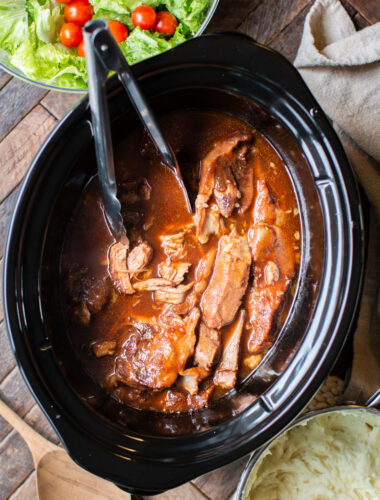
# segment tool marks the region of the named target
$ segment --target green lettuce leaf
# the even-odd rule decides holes
[[[144,31],[139,28],[135,28],[129,36],[126,41],[121,43],[120,47],[130,65],[152,56],[156,55],[177,45],[185,41],[186,39],[182,32],[183,28],[180,24],[172,38],[167,39],[163,36],[157,33],[153,33],[149,31]]]
[[[52,83],[64,86],[63,82],[67,83],[69,87],[78,88],[82,88],[86,87],[86,72],[85,59],[77,56],[76,49],[70,49],[59,43],[51,44],[41,43],[36,33],[36,27],[33,22],[29,29],[29,39],[25,41],[21,44],[10,58],[10,63],[21,71],[30,78],[48,83]]]
[[[182,24],[188,28],[192,35],[196,33],[202,23],[205,13],[209,5],[209,0],[160,0],[159,4],[164,6],[181,21]]]
[[[4,8],[7,6],[7,2],[2,1],[0,4],[0,48],[8,52],[13,52],[24,40],[28,38],[28,16],[23,5],[19,4],[19,8],[10,9]]]
[[[12,11],[19,10],[25,10],[25,0],[0,0],[0,13],[3,11],[7,11],[14,10]]]
[[[133,28],[130,18],[132,11],[138,6],[142,4],[149,5],[156,9],[163,9],[168,10],[173,13],[183,26],[187,28],[191,34],[195,34],[202,22],[206,11],[211,0],[91,0],[95,13],[96,18],[115,19],[127,25],[130,30]]]
[[[62,11],[62,6],[59,5],[52,0],[47,0],[41,3],[39,0],[28,0],[27,6],[27,10],[31,19],[34,21],[36,28],[36,33],[39,40],[45,43],[53,43],[57,41],[59,30],[65,21]]]
[[[37,46],[35,34],[35,27],[33,23],[30,28],[33,31],[29,33],[29,37],[25,41],[21,43],[10,58],[10,63],[15,67],[19,69],[27,76],[33,79],[38,79],[38,68],[37,63],[35,58],[36,46]]]

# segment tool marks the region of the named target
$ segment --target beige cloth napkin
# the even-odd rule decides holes
[[[380,22],[357,32],[348,14],[338,0],[317,0],[307,15],[302,39],[296,59],[294,63],[319,103],[332,120],[341,141],[371,204],[370,214],[368,260],[359,320],[354,339],[354,359],[351,380],[346,392],[346,398],[362,403],[380,386],[380,233],[379,229],[380,213]]]

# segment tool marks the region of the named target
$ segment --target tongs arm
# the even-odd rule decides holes
[[[111,33],[106,22],[101,20],[95,21],[96,26],[91,35],[96,54],[108,71],[115,71],[145,127],[157,148],[163,157],[164,162],[177,173],[178,167],[169,145],[164,137],[156,120],[153,112],[149,104],[142,93],[139,85],[117,42]],[[85,30],[92,27],[92,22],[86,25]]]
[[[107,219],[114,234],[119,239],[126,235],[120,211],[121,207],[117,197],[112,143],[106,93],[106,80],[110,71],[115,71],[145,127],[161,155],[165,164],[172,169],[182,187],[187,208],[191,214],[192,209],[189,197],[175,155],[163,135],[150,106],[143,94],[136,79],[119,46],[104,20],[95,20],[86,24],[84,30],[89,96],[92,114],[93,130],[95,141],[99,176]]]
[[[93,34],[99,29],[104,28],[104,21],[98,20],[87,24],[84,30],[84,35],[86,54],[86,61],[88,80],[89,98],[92,116],[92,128],[95,141],[95,146],[98,168],[99,183],[101,188],[105,214],[110,227],[115,237],[119,240],[126,238],[126,233],[121,213],[121,206],[117,196],[117,187],[115,175],[114,161],[111,132],[106,92],[106,81],[109,71],[104,65],[94,49],[92,38]]]

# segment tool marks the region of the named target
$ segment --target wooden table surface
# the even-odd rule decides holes
[[[20,184],[40,146],[59,121],[75,103],[79,96],[57,92],[52,92],[27,84],[0,71],[0,255],[1,262],[9,223],[19,191]],[[259,42],[271,46],[293,61],[299,44],[305,17],[314,0],[221,0],[209,30],[235,29],[250,35]],[[33,500],[37,498],[34,481],[35,476],[32,459],[26,444],[6,422],[0,418],[0,499]],[[0,397],[31,425],[49,439],[58,443],[57,437],[28,390],[20,374],[10,349],[0,305]],[[243,459],[201,477],[179,488],[158,496],[156,500],[228,500],[234,491],[246,459]],[[380,20],[380,0],[344,0],[343,4],[359,30]]]

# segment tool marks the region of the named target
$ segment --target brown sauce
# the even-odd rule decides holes
[[[65,284],[64,303],[71,342],[77,357],[92,379],[109,392],[111,396],[136,408],[167,412],[188,411],[203,407],[224,394],[228,389],[214,384],[215,373],[237,324],[238,312],[234,316],[233,321],[219,329],[221,336],[221,352],[209,374],[200,382],[198,392],[191,394],[180,386],[180,375],[170,387],[159,389],[127,385],[115,376],[115,352],[98,357],[94,354],[94,344],[110,340],[120,346],[124,339],[128,339],[133,324],[156,323],[169,304],[155,301],[153,292],[119,293],[109,275],[109,251],[115,241],[109,230],[104,217],[97,179],[95,176],[85,189],[77,210],[67,230],[61,264],[62,279]],[[168,113],[160,121],[166,137],[176,153],[193,202],[197,197],[202,161],[216,143],[237,132],[252,136],[251,154],[256,160],[250,165],[259,165],[260,175],[254,169],[254,196],[250,206],[242,215],[237,208],[224,221],[223,235],[233,233],[245,237],[254,225],[254,206],[258,196],[258,180],[264,180],[276,210],[276,222],[281,228],[281,236],[267,252],[268,258],[281,270],[280,259],[290,251],[295,262],[294,272],[287,282],[283,298],[271,306],[272,302],[261,294],[264,308],[276,307],[275,316],[268,335],[258,348],[249,349],[252,326],[249,321],[250,302],[257,300],[252,291],[264,276],[268,279],[269,266],[260,270],[260,258],[250,266],[248,284],[243,296],[241,309],[247,311],[239,349],[237,383],[248,375],[257,365],[274,342],[290,306],[300,257],[300,228],[297,205],[291,182],[281,159],[267,140],[256,130],[236,118],[212,111],[185,110]],[[192,215],[187,211],[182,190],[173,173],[161,164],[143,130],[135,130],[117,146],[115,158],[119,194],[123,208],[131,249],[143,240],[153,248],[153,257],[146,269],[134,276],[135,282],[159,276],[158,266],[167,259],[160,237],[186,228],[184,239],[186,254],[182,261],[192,264],[182,283],[190,283],[196,280],[196,269],[201,259],[218,246],[220,235],[211,234],[207,242],[202,244],[198,241]],[[85,277],[86,298],[91,314],[87,325],[78,324],[73,317],[73,290],[78,276]],[[193,366],[194,354],[187,359],[186,368]],[[265,288],[275,294],[275,284]],[[279,284],[283,277],[274,276]],[[199,323],[196,329],[197,339],[199,335]],[[83,293],[83,284],[79,293]]]

